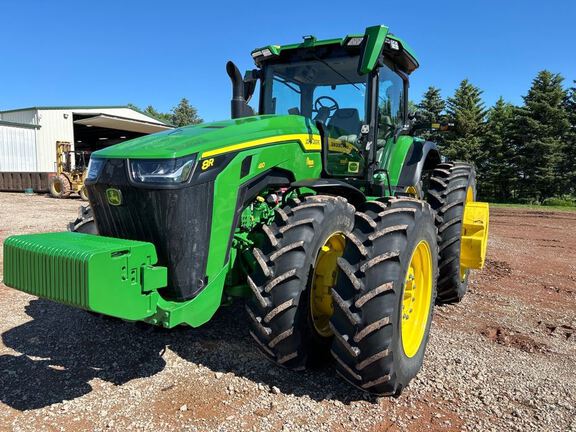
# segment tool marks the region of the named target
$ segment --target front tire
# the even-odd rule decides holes
[[[310,364],[318,363],[329,357],[329,348],[332,336],[329,325],[329,317],[331,313],[331,297],[330,288],[335,282],[337,253],[344,248],[344,236],[352,229],[354,217],[354,207],[339,197],[316,195],[307,197],[302,201],[276,209],[275,223],[262,227],[263,243],[260,248],[253,249],[257,266],[253,274],[247,278],[254,295],[246,305],[250,326],[250,333],[263,353],[270,359],[280,365],[295,370],[299,370]],[[312,288],[317,286],[314,281],[319,278],[324,278],[328,281],[321,287],[325,292],[313,292]],[[323,250],[330,251],[332,247],[332,253],[325,254]],[[321,298],[315,302],[315,293]],[[325,271],[332,264],[333,269]]]
[[[355,228],[349,235],[344,255],[339,261],[340,268],[338,281],[333,291],[334,311],[331,322],[335,335],[332,346],[332,354],[336,361],[337,372],[355,386],[364,391],[379,395],[399,395],[421,368],[429,334],[435,298],[437,269],[437,237],[432,208],[428,204],[418,200],[407,198],[393,198],[369,202],[356,214]]]

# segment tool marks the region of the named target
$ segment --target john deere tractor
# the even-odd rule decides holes
[[[488,229],[488,204],[476,202],[475,171],[468,163],[443,161],[435,144],[412,136],[411,117],[408,112],[408,76],[419,66],[412,49],[384,26],[373,26],[360,33],[326,41],[308,35],[300,44],[264,46],[251,52],[256,68],[242,75],[231,61],[226,68],[232,82],[231,120],[180,128],[131,140],[93,153],[85,182],[91,207],[82,209],[70,232],[10,236],[4,244],[4,283],[10,287],[100,314],[172,328],[183,323],[197,328],[211,319],[220,306],[244,297],[248,331],[263,354],[278,364],[295,371],[331,358],[340,376],[362,390],[381,395],[399,394],[421,368],[435,303],[459,302],[466,292],[470,270],[484,266]],[[258,112],[248,104],[259,85]]]

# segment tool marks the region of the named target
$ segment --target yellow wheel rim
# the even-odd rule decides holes
[[[461,281],[464,281],[468,275],[469,271],[467,267],[463,265],[462,261],[463,250],[462,245],[461,244],[460,261],[460,277]],[[472,187],[468,187],[467,189],[465,202],[464,209],[464,213],[466,210],[467,204],[474,201],[474,193]],[[464,221],[465,217],[463,212],[463,218],[461,239],[464,234],[465,228]]]
[[[60,193],[61,191],[61,186],[59,182],[54,182],[53,187],[53,188],[56,193]]]
[[[414,250],[407,271],[404,288],[402,306],[401,336],[403,349],[407,357],[411,358],[418,352],[424,337],[428,321],[429,313],[431,305],[433,276],[432,271],[432,258],[430,246],[426,241],[422,240],[418,244]]]
[[[310,308],[311,316],[315,329],[321,336],[328,337],[333,334],[328,323],[333,313],[333,307],[331,289],[335,285],[337,274],[337,258],[341,256],[344,250],[345,242],[345,236],[341,233],[336,233],[329,237],[320,250],[316,259],[312,281],[310,297]]]

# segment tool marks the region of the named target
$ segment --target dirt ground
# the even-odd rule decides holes
[[[469,292],[461,304],[436,308],[430,341],[423,370],[399,398],[371,398],[349,386],[336,376],[333,367],[296,373],[275,367],[259,355],[244,325],[242,304],[223,308],[209,324],[199,329],[181,328],[170,331],[158,331],[121,321],[101,318],[0,286],[0,430],[185,430],[189,431],[286,430],[333,431],[356,430],[379,431],[421,430],[501,430],[576,431],[576,212],[547,212],[497,208],[492,210],[487,267],[473,275]],[[11,234],[63,230],[68,221],[75,218],[80,201],[0,192],[0,243]]]

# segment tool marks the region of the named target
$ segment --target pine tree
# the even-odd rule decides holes
[[[488,199],[494,199],[501,202],[509,201],[514,198],[513,193],[515,189],[517,169],[516,162],[516,149],[512,138],[511,131],[514,118],[514,106],[505,102],[501,96],[488,112],[482,146],[488,151],[483,168],[484,183],[480,185],[479,194]]]
[[[522,194],[526,197],[531,198],[542,199],[563,193],[562,187],[564,175],[561,171],[562,153],[565,138],[570,129],[570,125],[566,108],[567,92],[562,88],[563,76],[545,70],[538,73],[537,77],[532,81],[532,85],[524,99],[524,106],[516,110],[516,118],[515,137],[519,150],[519,173],[521,177]]]
[[[198,116],[196,108],[190,105],[189,101],[185,98],[182,98],[179,104],[171,111],[173,112],[172,119],[172,124],[179,127],[201,123],[204,121]]]
[[[168,113],[163,113],[159,112],[151,105],[149,105],[143,110],[134,104],[128,103],[127,107],[139,112],[143,113],[160,121],[171,125],[172,118],[172,114]]]
[[[445,103],[441,96],[440,89],[430,86],[424,94],[421,101],[417,106],[418,111],[426,121],[430,124],[440,121],[440,115],[445,107]]]
[[[454,128],[446,136],[444,147],[444,154],[451,159],[467,161],[476,164],[479,173],[481,173],[484,162],[487,152],[482,145],[482,139],[486,110],[481,96],[483,92],[465,79],[460,84],[453,97],[448,98],[446,105],[446,109],[448,121],[454,124]]]
[[[442,122],[443,118],[442,113],[445,107],[445,102],[441,96],[440,89],[430,86],[423,95],[420,103],[416,105],[415,115],[416,114],[415,128],[419,131],[418,134],[428,140],[433,141],[440,145],[443,143],[443,135],[437,130],[432,129],[433,124]]]
[[[156,110],[152,105],[148,105],[143,112],[148,115],[162,122],[170,124],[172,120],[172,115],[168,113],[162,113]]]

